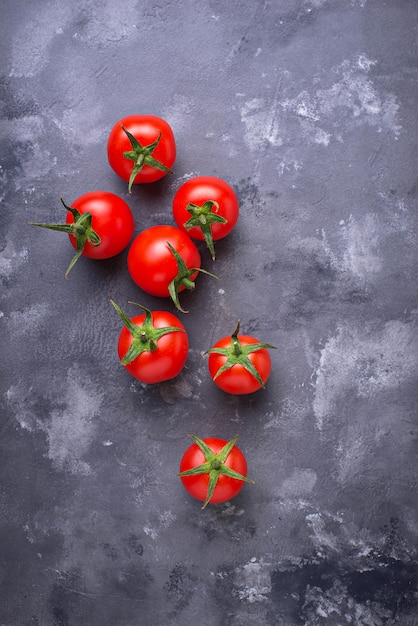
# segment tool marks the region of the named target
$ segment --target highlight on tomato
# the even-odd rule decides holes
[[[237,435],[230,441],[217,438],[209,438],[201,439],[193,435],[189,435],[194,443],[189,446],[181,458],[179,476],[185,489],[190,495],[204,503],[202,509],[206,507],[208,503],[216,504],[225,502],[236,496],[242,489],[245,483],[255,483],[247,477],[247,463],[244,454],[236,445]]]
[[[233,188],[222,179],[212,176],[199,176],[186,181],[177,191],[174,197],[172,208],[174,220],[181,229],[188,233],[191,238],[205,241],[213,260],[215,259],[214,241],[224,238],[232,231],[237,222],[239,214],[239,204],[238,199]]]
[[[169,380],[177,376],[183,369],[187,360],[189,345],[188,337],[185,327],[178,318],[169,312],[163,311],[152,311],[141,305],[133,302],[145,312],[130,319],[112,299],[111,302],[123,324],[118,341],[118,355],[121,363],[132,376],[144,383],[153,384]]]
[[[102,191],[92,191],[79,196],[69,207],[64,201],[62,197],[60,199],[67,212],[65,224],[29,222],[32,225],[67,233],[76,252],[67,269],[65,276],[67,279],[70,271],[81,256],[92,259],[102,260],[114,257],[125,249],[131,240],[134,233],[134,219],[129,205],[120,197],[110,192]]]
[[[204,273],[216,278],[213,274],[201,268],[201,257],[197,247],[187,234],[175,226],[167,225],[156,225],[142,231],[133,241],[130,247],[127,258],[129,274],[135,283],[144,291],[154,296],[161,297],[170,297],[178,310],[186,314],[179,301],[179,293],[186,289],[193,290],[198,273]]]
[[[108,137],[107,148],[108,161],[115,173],[128,183],[128,189],[131,194],[132,184],[149,183],[154,182],[162,178],[168,173],[172,173],[172,167],[176,158],[176,145],[173,131],[169,123],[160,117],[153,115],[130,115],[122,118],[113,126]]]
[[[268,350],[277,348],[270,344],[261,342],[253,336],[240,335],[240,321],[231,336],[224,337],[215,343],[213,347],[206,352],[209,356],[208,361],[208,369],[215,384],[225,392],[236,395],[250,394],[264,387],[271,371],[271,360]]]

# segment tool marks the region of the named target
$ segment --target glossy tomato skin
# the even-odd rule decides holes
[[[171,170],[176,158],[176,147],[174,135],[171,126],[162,118],[152,115],[129,115],[119,120],[113,127],[110,132],[107,145],[108,161],[113,170],[125,181],[129,181],[134,165],[133,161],[124,157],[124,152],[129,152],[132,148],[131,144],[121,125],[133,135],[144,147],[153,143],[161,132],[160,142],[152,153],[153,157]],[[150,183],[158,180],[165,176],[166,172],[154,168],[145,164],[136,177],[134,183]]]
[[[113,257],[123,251],[128,245],[134,233],[134,219],[130,208],[124,200],[115,194],[104,191],[91,191],[79,197],[70,205],[82,214],[89,212],[92,216],[92,229],[100,236],[101,242],[97,247],[86,242],[82,255],[88,258],[99,260]],[[74,222],[73,214],[68,210],[65,223],[70,224]],[[77,249],[75,237],[70,234],[69,238],[74,248]]]
[[[187,205],[190,204],[201,206],[209,200],[217,202],[219,207],[212,207],[212,212],[217,214],[227,220],[226,224],[218,223],[213,223],[211,227],[212,237],[213,240],[218,240],[226,236],[232,231],[236,224],[239,216],[239,204],[238,199],[232,187],[222,179],[211,176],[198,176],[187,181],[179,188],[174,197],[173,202],[173,216],[176,224],[192,238],[198,240],[203,240],[204,236],[200,227],[195,226],[190,229],[186,229],[184,225],[190,217],[190,213],[187,209]]]
[[[259,390],[261,386],[251,373],[239,364],[235,364],[229,369],[220,374],[216,379],[214,378],[219,369],[225,364],[226,358],[224,355],[210,352],[208,360],[208,368],[211,376],[217,386],[225,392],[236,395],[242,395],[252,393]],[[266,383],[271,371],[271,359],[268,350],[263,348],[249,354],[248,357],[251,361],[258,372],[264,384]],[[243,346],[260,343],[259,340],[253,337],[245,335],[238,335],[239,340]],[[225,348],[232,345],[231,337],[225,337],[214,344],[213,348]]]
[[[124,366],[133,377],[144,383],[153,384],[172,379],[178,375],[183,369],[187,359],[189,346],[188,336],[182,323],[175,315],[164,311],[151,311],[153,326],[157,328],[162,328],[170,326],[180,328],[184,331],[174,331],[160,337],[157,341],[157,349],[153,351],[144,351],[132,361]],[[133,337],[125,325],[120,332],[118,343],[118,353],[120,360],[124,357],[132,343]],[[141,326],[145,320],[145,313],[130,319],[137,325]]]
[[[225,502],[237,495],[241,490],[246,482],[230,477],[221,474],[218,479],[215,489],[209,502],[215,504]],[[209,474],[199,474],[194,476],[180,476],[182,483],[187,492],[195,498],[201,501],[205,501],[208,493]],[[193,443],[185,452],[180,462],[180,472],[182,472],[202,464],[206,461],[203,453],[197,444]],[[225,465],[245,476],[247,475],[247,464],[245,456],[235,444],[226,460]],[[228,443],[226,440],[215,438],[206,438],[203,440],[215,453],[219,453],[224,446]]]
[[[200,268],[201,260],[200,254],[195,244],[182,230],[170,225],[156,225],[144,230],[133,240],[128,253],[128,271],[135,283],[146,292],[157,297],[169,297],[168,285],[177,276],[178,270],[177,262],[167,245],[167,241],[177,250],[189,269]],[[193,281],[198,272],[192,274],[191,278]],[[179,289],[180,293],[185,288],[182,284]]]

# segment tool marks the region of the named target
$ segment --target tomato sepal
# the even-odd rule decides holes
[[[186,210],[190,213],[191,217],[184,223],[184,227],[189,230],[195,227],[200,228],[207,246],[211,254],[213,260],[215,260],[215,253],[211,227],[212,223],[219,223],[226,224],[228,220],[222,216],[218,215],[216,212],[219,208],[219,202],[212,200],[208,200],[201,206],[191,203],[186,206]],[[213,207],[215,207],[215,212],[212,211]]]
[[[177,476],[182,477],[203,474],[209,474],[209,481],[207,494],[202,509],[206,508],[213,494],[220,475],[224,475],[235,479],[250,483],[255,484],[255,481],[243,475],[224,464],[237,440],[238,435],[228,442],[225,445],[217,454],[201,439],[191,434],[188,435],[200,449],[205,457],[205,463],[185,471],[178,473]]]
[[[152,352],[156,350],[158,340],[165,335],[174,332],[185,332],[184,329],[173,326],[168,326],[160,328],[156,328],[153,324],[151,311],[141,304],[130,302],[128,303],[140,307],[145,313],[145,319],[142,325],[135,324],[121,309],[113,300],[110,300],[121,320],[133,337],[132,343],[125,355],[121,360],[121,365],[126,365],[130,363],[144,352]]]
[[[213,378],[214,382],[221,374],[230,369],[235,365],[239,364],[253,376],[262,388],[266,387],[259,373],[249,358],[249,354],[262,349],[277,349],[275,346],[268,343],[258,342],[243,346],[238,337],[240,326],[240,321],[238,320],[237,326],[231,336],[231,346],[224,348],[214,347],[206,351],[205,354],[215,353],[225,356],[227,360],[217,371]]]
[[[189,313],[181,307],[179,299],[179,291],[181,287],[192,291],[195,287],[195,283],[191,277],[197,272],[206,274],[218,280],[218,277],[212,273],[199,267],[194,267],[189,269],[178,251],[174,248],[170,242],[166,241],[166,244],[170,251],[173,255],[177,263],[178,272],[177,274],[168,285],[168,290],[174,304],[178,310],[184,313]]]
[[[83,253],[86,243],[96,247],[100,245],[101,239],[97,232],[92,228],[92,214],[87,211],[82,213],[77,209],[67,205],[61,195],[60,199],[66,210],[72,213],[75,222],[69,224],[49,223],[44,223],[30,222],[30,225],[66,233],[74,237],[76,244],[76,253],[72,259],[65,273],[65,277],[67,280],[70,271]]]
[[[124,158],[134,161],[134,167],[130,176],[128,186],[129,193],[131,193],[132,187],[136,177],[140,172],[145,164],[166,173],[173,173],[173,171],[151,155],[160,142],[162,135],[161,130],[155,141],[147,146],[143,146],[134,135],[127,130],[122,124],[119,124],[127,136],[131,144],[132,150],[123,153]]]

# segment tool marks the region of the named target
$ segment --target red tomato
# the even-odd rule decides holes
[[[128,245],[134,233],[134,219],[130,208],[124,200],[115,194],[104,191],[93,191],[85,194],[76,199],[71,206],[67,206],[61,198],[62,203],[67,210],[66,224],[48,224],[32,223],[35,225],[54,230],[67,233],[73,246],[77,252],[67,269],[66,276],[80,256],[98,260],[111,258],[124,250]]]
[[[157,225],[144,230],[133,241],[128,253],[128,271],[135,283],[146,292],[157,297],[171,297],[177,308],[182,311],[178,299],[178,293],[186,289],[194,289],[194,281],[199,271],[207,273],[200,268],[201,259],[199,251],[189,236],[179,229],[170,225]]]
[[[147,384],[153,384],[172,379],[182,371],[187,360],[189,343],[187,334],[184,326],[177,317],[167,311],[151,311],[138,304],[146,312],[130,319],[121,310],[115,302],[111,301],[124,324],[118,340],[118,354],[122,364],[133,377]]]
[[[205,240],[213,258],[215,258],[213,241],[218,240],[228,235],[236,225],[239,213],[239,205],[237,197],[232,187],[223,180],[212,176],[200,176],[191,179],[184,183],[175,194],[173,201],[173,213],[174,219],[178,226],[186,232],[194,239]]]
[[[129,181],[129,192],[133,183],[148,183],[157,181],[170,172],[176,157],[176,146],[173,132],[169,124],[162,118],[152,115],[129,115],[119,120],[111,129],[108,139],[107,150],[109,163],[113,170],[124,180]]]
[[[197,499],[204,502],[203,509],[209,503],[220,503],[228,501],[239,493],[243,487],[245,482],[255,482],[247,478],[247,464],[244,454],[235,444],[237,436],[230,441],[216,438],[207,438],[202,440],[190,434],[194,442],[185,452],[181,460],[179,475],[183,484],[188,493]]]
[[[255,337],[239,334],[239,323],[232,336],[221,338],[209,351],[208,367],[212,379],[219,388],[228,393],[238,395],[253,393],[265,385],[271,371],[271,360],[267,349],[276,347],[266,343],[260,343]]]

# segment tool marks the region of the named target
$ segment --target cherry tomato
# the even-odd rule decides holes
[[[153,384],[172,379],[182,371],[187,360],[189,343],[187,334],[184,326],[177,317],[166,311],[151,311],[140,305],[144,313],[132,318],[127,317],[115,302],[110,301],[118,313],[124,325],[120,333],[118,343],[118,354],[122,364],[133,377],[147,384]]]
[[[244,335],[239,335],[240,322],[232,335],[221,339],[209,350],[208,368],[211,376],[216,385],[225,392],[236,395],[240,395],[252,393],[264,387],[271,371],[271,359],[267,350],[276,347],[269,344],[259,342],[255,337]]]
[[[195,285],[194,280],[199,272],[210,273],[200,268],[201,260],[200,254],[196,246],[189,236],[180,229],[170,225],[156,225],[144,230],[133,240],[128,253],[128,271],[135,283],[146,292],[157,297],[171,297],[175,305],[179,310],[184,312],[179,303],[178,294],[185,289],[193,289]]]
[[[115,194],[104,191],[91,191],[81,196],[74,201],[71,206],[67,206],[61,197],[63,204],[67,211],[66,224],[51,224],[31,223],[34,225],[49,229],[67,233],[73,246],[77,251],[68,268],[66,274],[66,279],[70,271],[80,256],[98,260],[111,258],[124,250],[128,245],[134,233],[134,219],[130,208],[124,200]]]
[[[179,475],[184,486],[188,493],[197,499],[204,502],[202,509],[209,503],[220,503],[228,501],[239,493],[246,482],[255,483],[247,477],[247,464],[245,456],[235,444],[238,437],[234,437],[231,441],[215,438],[200,439],[194,435],[190,435],[194,442],[184,453],[180,462],[180,470]]]
[[[173,132],[169,124],[162,118],[152,115],[129,115],[119,120],[113,127],[110,132],[107,145],[108,161],[113,170],[124,180],[129,181],[129,192],[133,184],[155,182],[170,173],[176,157],[176,146]]]
[[[174,197],[172,207],[174,219],[178,226],[196,240],[205,240],[213,259],[215,258],[214,246],[213,242],[227,236],[233,229],[237,222],[239,214],[239,205],[237,197],[232,187],[223,180],[212,176],[198,176],[187,181],[179,188]]]

